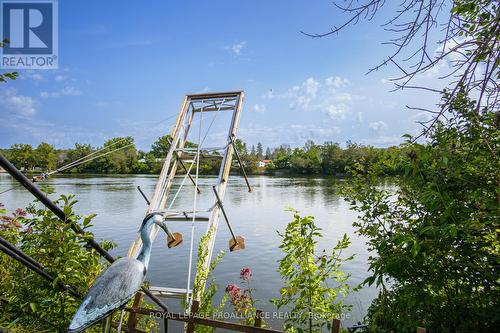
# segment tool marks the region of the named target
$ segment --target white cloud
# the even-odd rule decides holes
[[[38,73],[35,73],[30,77],[34,80],[32,81],[39,82],[44,80],[42,79],[44,79],[42,75]]]
[[[312,140],[316,142],[320,142],[329,141],[335,138],[335,136],[341,133],[341,129],[336,126],[329,126],[325,127],[313,125],[302,125],[297,124],[293,125],[290,125],[288,129],[289,133],[290,141],[288,142],[294,143],[301,144],[308,140]]]
[[[315,98],[318,90],[320,86],[319,82],[314,79],[315,78],[309,77],[303,84],[303,85],[307,94],[311,96],[313,98]]]
[[[40,92],[40,97],[45,98],[56,98],[62,96],[77,96],[82,94],[82,91],[72,86],[65,86],[65,87],[58,91],[54,92],[48,92],[44,91]]]
[[[230,48],[233,53],[237,56],[241,55],[242,49],[246,46],[247,42],[246,41],[242,41],[237,43],[236,43],[231,46]]]
[[[356,121],[360,123],[364,122],[363,121],[363,114],[362,112],[358,112],[356,116]]]
[[[256,113],[261,113],[266,111],[266,106],[262,104],[255,104],[253,107],[253,111],[258,112]]]
[[[44,76],[35,70],[28,70],[21,73],[20,72],[19,78],[22,80],[30,80],[34,82],[36,84],[45,80]]]
[[[325,113],[332,119],[341,120],[346,119],[351,109],[351,104],[357,100],[365,98],[345,91],[341,88],[349,84],[349,79],[337,76],[333,76],[322,80],[311,77],[308,78],[300,84],[291,86],[285,93],[277,94],[272,90],[267,91],[262,97],[266,99],[280,99],[289,100],[289,108],[293,110],[295,109],[309,111],[316,111]]]
[[[25,117],[29,117],[33,116],[36,112],[35,103],[34,99],[30,97],[17,94],[16,90],[12,89],[7,89],[0,93],[0,99],[3,106],[8,110],[12,112],[17,115]]]
[[[421,111],[409,117],[408,119],[413,122],[425,122],[430,120],[431,118],[432,120],[432,114],[429,112],[427,112]]]
[[[270,89],[267,91],[262,96],[262,98],[267,99],[273,99],[275,96],[273,90],[274,89]]]
[[[354,98],[352,94],[345,92],[342,93],[334,94],[332,97],[333,100],[341,102],[351,102]]]
[[[390,146],[397,145],[401,144],[404,140],[399,136],[380,136],[376,138],[364,139],[360,140],[360,143],[364,144],[380,146]]]
[[[204,87],[204,88],[198,91],[197,93],[205,93],[210,91],[211,89],[208,87]]]
[[[61,90],[61,94],[65,96],[72,96],[81,95],[82,93],[80,90],[72,86],[66,86]]]
[[[380,120],[381,121],[371,122],[370,122],[368,127],[373,131],[380,134],[380,133],[386,129],[387,129],[387,125],[384,121]]]
[[[67,79],[67,77],[62,75],[58,75],[56,76],[55,77],[55,81],[57,81],[58,82],[63,81]]]
[[[277,146],[280,144],[288,144],[294,146],[302,146],[306,140],[312,140],[318,143],[329,141],[336,140],[341,132],[340,128],[336,126],[325,126],[298,124],[281,125],[273,126],[268,126],[251,123],[247,125],[239,128],[239,135],[245,142],[260,142],[264,144],[264,146]]]
[[[281,97],[293,100],[289,104],[290,109],[302,108],[306,110],[310,109],[311,102],[317,98],[318,92],[321,87],[321,85],[318,81],[311,77],[304,81],[301,85],[296,85],[289,88],[287,92]]]
[[[333,119],[335,119],[340,120],[345,119],[346,113],[348,112],[348,108],[346,104],[341,103],[339,104],[333,104],[328,106],[327,112],[329,116]]]
[[[36,144],[43,141],[61,147],[72,147],[75,142],[81,142],[90,143],[94,145],[102,144],[108,133],[104,133],[94,130],[66,124],[57,124],[39,119],[37,117],[25,118],[24,121],[4,121],[2,114],[0,112],[0,132],[7,131],[13,133],[15,137],[21,137],[23,142],[32,142]]]
[[[325,79],[325,85],[328,86],[332,86],[336,88],[339,88],[344,87],[349,84],[349,80],[347,78],[343,78],[338,76],[333,77],[333,76]]]

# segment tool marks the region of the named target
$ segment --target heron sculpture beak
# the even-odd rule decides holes
[[[160,215],[155,215],[153,218],[153,222],[161,228],[167,235],[167,244],[168,248],[176,247],[177,246],[181,244],[183,240],[182,234],[177,232],[172,233],[167,226],[162,216]]]

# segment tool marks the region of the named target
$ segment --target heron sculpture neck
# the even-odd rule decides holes
[[[152,244],[151,240],[150,233],[151,228],[154,223],[154,216],[150,216],[144,223],[140,230],[140,235],[142,242],[142,248],[138,255],[137,255],[136,259],[142,262],[147,269],[149,262],[151,254]]]

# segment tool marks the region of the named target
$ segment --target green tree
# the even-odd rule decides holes
[[[44,209],[39,209],[32,205],[25,211],[21,209],[16,210],[13,215],[7,217],[5,209],[0,208],[0,235],[18,246],[24,252],[43,265],[44,269],[57,279],[76,288],[79,293],[84,294],[88,288],[103,268],[99,255],[96,251],[85,249],[85,240],[93,238],[92,234],[87,230],[94,215],[84,217],[74,215],[72,208],[76,202],[73,197],[61,196],[57,203],[62,204],[68,217],[78,222],[85,232],[85,235],[76,235],[67,223],[62,222],[51,211]],[[80,301],[66,291],[62,291],[38,275],[7,256],[0,254],[0,275],[7,278],[1,279],[0,296],[3,305],[0,314],[0,326],[5,327],[14,326],[12,331],[29,332],[66,331],[68,324]],[[105,249],[111,249],[112,244],[106,241],[101,243]]]
[[[321,149],[321,166],[323,174],[333,175],[345,172],[345,163],[342,157],[342,150],[338,143],[325,142]]]
[[[23,170],[31,171],[35,166],[35,160],[36,160],[34,151],[31,145],[27,144],[15,144],[10,147],[8,156],[14,165],[19,168]]]
[[[290,159],[291,151],[289,146],[285,145],[281,145],[281,146],[274,150],[274,159],[273,163],[276,169],[285,169],[290,167]]]
[[[498,171],[500,151],[500,124],[497,114],[485,108],[478,113],[472,100],[463,91],[450,101],[448,121],[437,122],[427,136],[429,144],[409,144],[408,154],[399,159],[405,173],[396,182],[397,187],[392,189],[379,187],[379,177],[383,172],[384,166],[376,162],[367,173],[364,166],[358,164],[352,184],[342,190],[346,197],[360,214],[360,221],[356,224],[359,234],[367,238],[372,255],[368,260],[373,275],[364,282],[368,284],[376,283],[381,292],[371,305],[367,316],[373,332],[414,332],[416,326],[425,326],[429,332],[494,332],[498,328],[500,308],[500,272],[497,268],[500,258],[499,232],[500,228],[500,175]]]
[[[259,159],[262,159],[263,157],[263,147],[261,143],[259,142],[258,142],[256,150],[256,154]]]
[[[81,160],[81,159],[90,155],[96,151],[90,144],[85,144],[75,143],[74,149],[68,149],[65,153],[65,155],[63,164],[66,165]],[[94,160],[89,162],[78,165],[69,169],[65,172],[79,173],[90,172],[97,172],[97,162],[98,161]]]
[[[249,152],[247,152],[247,147],[246,143],[245,143],[240,139],[236,139],[235,141],[235,145],[237,149],[240,154],[245,155]]]
[[[290,315],[285,321],[285,329],[289,332],[321,332],[324,327],[330,328],[331,320],[339,316],[350,309],[340,298],[346,295],[350,289],[346,282],[349,276],[341,270],[341,265],[352,257],[342,259],[342,251],[348,247],[350,242],[346,234],[328,253],[326,249],[318,253],[317,248],[318,240],[322,237],[321,230],[315,225],[313,216],[301,217],[297,211],[293,211],[294,215],[293,219],[287,226],[284,232],[279,234],[282,239],[280,247],[284,253],[284,257],[279,260],[279,266],[278,270],[284,282],[284,286],[280,291],[280,298],[271,301],[279,308],[290,307]],[[328,286],[333,280],[335,287]]]
[[[172,137],[170,135],[167,135],[160,137],[152,144],[150,152],[154,157],[159,158],[165,158],[170,148],[170,142],[172,141]]]
[[[97,170],[104,173],[117,173],[126,174],[135,171],[137,164],[137,150],[134,144],[134,139],[131,137],[116,137],[105,142],[103,148],[107,148],[105,152],[110,152],[97,159]]]
[[[266,149],[265,155],[265,159],[272,159],[272,155],[271,150],[268,146]]]
[[[296,172],[304,174],[312,174],[319,173],[321,166],[321,161],[320,150],[316,145],[312,145],[307,151],[299,148],[295,148],[289,159],[290,167]]]
[[[34,152],[36,161],[36,166],[40,168],[44,171],[55,170],[58,160],[58,155],[56,149],[51,145],[42,141],[37,147]]]

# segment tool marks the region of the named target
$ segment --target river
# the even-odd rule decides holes
[[[368,277],[367,264],[368,253],[364,239],[355,234],[352,224],[356,219],[356,213],[350,210],[348,204],[336,194],[334,183],[340,181],[330,178],[292,178],[261,176],[249,177],[255,191],[248,193],[243,178],[231,175],[224,200],[225,208],[236,234],[246,238],[246,250],[228,253],[214,271],[214,276],[223,290],[228,283],[239,283],[239,273],[242,267],[250,267],[253,272],[252,286],[255,290],[254,297],[259,300],[257,307],[265,311],[273,312],[274,307],[268,300],[279,296],[281,280],[277,272],[278,259],[282,256],[278,231],[282,231],[292,218],[292,213],[284,210],[291,206],[302,214],[314,216],[317,225],[323,229],[324,238],[319,244],[320,249],[331,248],[344,233],[349,235],[352,243],[345,255],[355,254],[355,258],[345,264],[344,270],[351,274],[350,283],[354,287]],[[53,186],[57,194],[75,194],[78,201],[76,212],[80,214],[97,213],[92,229],[97,239],[113,240],[118,245],[111,253],[116,256],[125,256],[145,214],[146,204],[137,189],[138,184],[150,196],[153,192],[157,176],[135,175],[131,176],[62,176],[49,179],[47,183]],[[183,233],[184,243],[174,249],[167,249],[163,234],[155,242],[147,278],[153,285],[186,288],[187,279],[191,222],[170,222],[171,229]],[[343,324],[348,325],[361,321],[377,291],[373,288],[365,288],[350,294],[345,301],[352,305],[352,309]],[[27,205],[32,199],[31,195],[20,186],[0,196],[0,201],[10,210]],[[210,184],[214,181],[213,177],[204,176],[200,178],[201,193],[198,198],[198,208],[208,208],[212,193]],[[193,186],[186,184],[173,207],[191,210],[193,206]],[[214,251],[227,250],[230,232],[221,219]],[[15,185],[14,180],[8,175],[0,174],[0,192]],[[195,225],[195,245],[206,228],[205,221]],[[270,320],[271,327],[277,325],[276,321]]]

